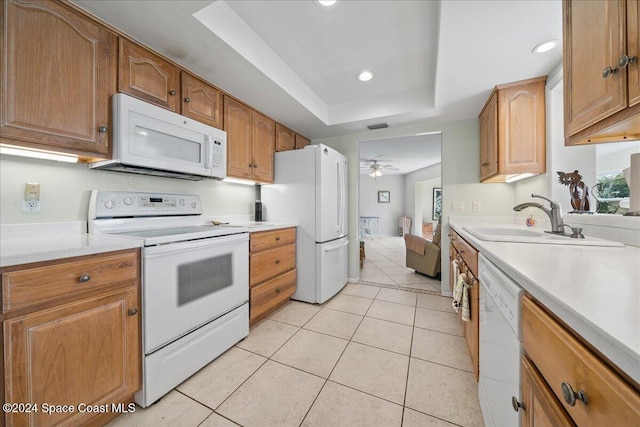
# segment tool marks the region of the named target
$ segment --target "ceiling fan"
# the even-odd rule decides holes
[[[378,160],[363,160],[360,169],[369,171],[369,176],[375,179],[376,178],[383,175],[383,169],[395,170],[399,170],[399,169],[390,164],[383,164],[378,162]]]

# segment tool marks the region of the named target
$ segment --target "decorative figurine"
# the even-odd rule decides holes
[[[585,213],[590,211],[589,198],[589,189],[581,180],[582,176],[576,171],[570,173],[560,172],[556,172],[559,176],[559,181],[561,184],[569,186],[569,188],[571,199],[571,204],[574,210],[573,212],[580,213]]]

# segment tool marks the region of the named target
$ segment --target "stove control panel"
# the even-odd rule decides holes
[[[102,191],[94,190],[91,195],[89,219],[129,217],[202,215],[202,205],[198,195],[159,193],[151,193],[116,191]]]

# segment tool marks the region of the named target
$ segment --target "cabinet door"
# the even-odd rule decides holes
[[[268,183],[273,183],[274,167],[275,137],[275,122],[272,120],[254,111],[253,114],[253,154],[252,156],[254,165],[253,174],[253,178],[258,181]]]
[[[479,379],[479,290],[479,283],[470,270],[467,270],[467,281],[471,287],[468,290],[469,302],[471,319],[467,322],[464,322],[464,334],[471,359],[473,371],[477,382]]]
[[[179,113],[179,71],[176,67],[150,51],[136,44],[125,39],[120,39],[119,66],[119,73],[118,88],[120,92],[126,93],[151,103]]]
[[[497,114],[498,106],[498,97],[495,91],[492,96],[485,106],[479,118],[480,120],[480,182],[498,173],[498,144],[497,140],[498,136],[498,118]]]
[[[140,307],[137,289],[132,286],[115,293],[89,298],[4,321],[5,374],[7,402],[24,402],[47,403],[53,405],[73,405],[76,409],[78,404],[96,405],[109,404],[131,398],[140,387]],[[83,425],[96,414],[79,412],[46,414],[40,411],[32,413],[7,413],[7,425],[30,425],[47,426],[57,424],[64,420],[71,425]]]
[[[545,172],[546,164],[546,151],[545,82],[546,78],[542,78],[523,84],[500,89],[498,93],[498,115],[499,119],[498,130],[498,172],[510,174],[531,173],[537,174]]]
[[[247,106],[229,97],[224,96],[224,129],[227,133],[227,175],[231,177],[240,178],[251,179],[253,164],[251,148],[253,136],[252,127],[252,110]]]
[[[627,55],[631,57],[635,56],[637,59],[635,63],[628,66],[629,106],[633,106],[640,103],[640,15],[640,7],[638,1],[627,1]]]
[[[621,55],[626,52],[626,43],[625,0],[611,0],[593,1],[574,0],[563,2],[564,15],[563,38],[565,137],[572,135],[627,107],[627,70],[622,70],[603,79],[603,70],[608,66],[616,68]]]
[[[73,153],[93,157],[109,157],[111,95],[116,92],[117,48],[117,37],[104,28],[71,11],[61,3],[52,1],[24,2],[16,0],[3,1],[0,18],[3,22],[2,31],[2,55],[0,68],[1,90],[0,123],[1,141],[5,143]]]
[[[276,151],[286,151],[295,149],[296,136],[293,131],[279,124],[276,124]]]
[[[520,410],[521,415],[522,427],[567,427],[575,425],[559,403],[540,374],[530,361],[524,355],[521,364],[521,382],[522,404],[524,408]]]
[[[181,72],[182,115],[189,117],[217,128],[222,128],[222,93],[217,89],[186,72]]]
[[[296,134],[295,139],[295,149],[300,149],[310,144],[310,140],[298,134]]]

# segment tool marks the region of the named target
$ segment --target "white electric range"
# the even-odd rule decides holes
[[[214,226],[208,218],[203,216],[199,196],[194,195],[93,190],[89,210],[89,233],[114,235],[143,240],[142,271],[143,389],[136,394],[136,403],[143,407],[150,405],[247,335],[249,322],[248,231],[246,227]]]

